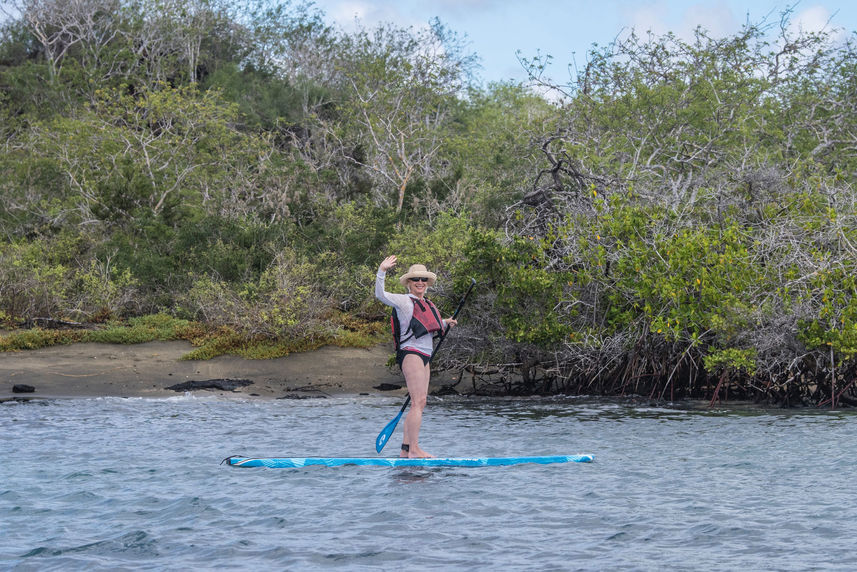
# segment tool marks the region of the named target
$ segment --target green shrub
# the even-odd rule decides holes
[[[105,259],[92,258],[92,253],[85,249],[86,237],[61,232],[57,237],[37,239],[32,241],[0,244],[0,310],[10,318],[22,320],[43,317],[81,321],[103,320],[111,316],[123,316],[136,308],[136,294],[138,282],[128,269],[119,270],[109,257]]]
[[[289,339],[315,335],[326,331],[325,317],[331,310],[330,300],[323,295],[315,275],[313,265],[297,258],[293,251],[285,250],[276,256],[273,262],[257,280],[232,285],[213,276],[196,276],[190,290],[182,299],[182,304],[192,316],[198,317],[210,324],[232,327],[247,335]]]

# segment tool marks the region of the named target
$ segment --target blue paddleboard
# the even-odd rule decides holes
[[[362,458],[358,457],[335,457],[331,458],[319,457],[265,458],[247,458],[239,456],[233,456],[223,460],[232,466],[245,467],[296,468],[317,465],[332,467],[347,465],[358,465],[396,467],[456,467],[504,466],[530,463],[545,464],[576,462],[590,462],[594,461],[594,456],[589,454],[571,455],[512,457],[465,458],[407,458],[395,457],[391,458],[373,457]]]

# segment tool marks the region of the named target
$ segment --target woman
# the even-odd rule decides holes
[[[396,266],[397,256],[389,256],[382,261],[376,274],[375,295],[383,303],[394,308],[400,324],[400,339],[396,359],[402,370],[411,399],[410,409],[404,420],[404,436],[400,456],[412,458],[433,457],[419,446],[419,433],[430,380],[430,361],[434,346],[434,337],[443,333],[447,325],[454,326],[458,323],[453,318],[441,319],[440,314],[431,302],[425,298],[426,291],[436,280],[436,275],[426,270],[425,266],[416,264],[411,266],[406,274],[399,278],[400,283],[408,289],[408,294],[392,294],[385,291],[385,278],[387,272]]]

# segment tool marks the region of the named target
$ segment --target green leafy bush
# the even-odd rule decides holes
[[[233,327],[239,331],[252,336],[289,339],[317,335],[325,331],[326,315],[330,314],[330,300],[325,298],[316,279],[311,264],[298,258],[293,251],[285,250],[276,256],[272,263],[257,280],[235,284],[231,284],[212,276],[197,276],[189,292],[183,297],[182,304],[192,316],[197,317],[210,324]]]
[[[54,238],[0,245],[0,310],[11,317],[24,320],[39,317],[90,321],[95,319],[102,320],[112,316],[122,316],[136,309],[136,290],[139,283],[128,269],[121,270],[114,265],[109,257],[104,259],[92,258],[92,253],[86,250],[86,236],[63,233]]]

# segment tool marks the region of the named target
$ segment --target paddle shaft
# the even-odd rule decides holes
[[[395,429],[401,417],[411,400],[410,393],[397,415],[381,432],[376,439],[376,451],[380,453],[389,438]],[[462,298],[453,314],[451,319],[456,319],[472,290],[476,284],[476,280],[471,277],[471,283],[468,289]],[[451,326],[448,323],[445,329],[433,351],[428,361],[429,365],[449,332]]]

